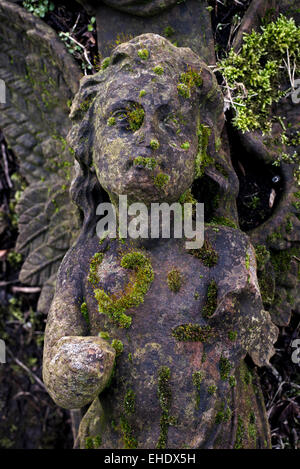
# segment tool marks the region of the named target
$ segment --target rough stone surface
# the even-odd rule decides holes
[[[238,229],[216,224],[206,227],[204,251],[192,253],[186,250],[183,240],[105,241],[100,245],[95,232],[95,207],[105,187],[114,202],[119,194],[126,194],[131,201],[174,202],[194,183],[200,186],[206,178],[214,180],[221,196],[226,200],[226,189],[232,195],[227,179],[220,171],[220,164],[230,176],[233,171],[224,147],[216,151],[216,139],[221,137],[224,121],[222,97],[213,75],[192,51],[175,47],[157,35],[147,34],[119,46],[113,53],[108,67],[94,76],[83,79],[70,113],[74,122],[69,138],[78,162],[76,177],[72,185],[73,197],[86,216],[79,240],[65,257],[59,271],[56,294],[50,310],[46,331],[44,357],[44,378],[53,398],[71,408],[93,402],[82,421],[79,438],[81,447],[92,445],[107,448],[133,447],[146,448],[191,448],[234,447],[239,437],[237,396],[251,401],[257,436],[243,439],[244,447],[264,447],[270,444],[262,401],[255,397],[254,388],[250,385],[243,391],[241,383],[234,387],[244,365],[240,363],[248,352],[258,366],[266,364],[274,352],[273,344],[277,337],[277,331],[263,307],[257,281],[255,253],[248,237]],[[149,284],[137,306],[130,306],[124,313],[133,319],[130,328],[121,327],[105,310],[105,304],[98,306],[95,296],[98,289],[116,300],[133,289],[139,270],[126,269],[122,263],[125,254],[139,252],[153,269],[154,279],[148,271]],[[105,384],[88,364],[85,351],[101,332],[108,342],[121,341],[123,346],[116,358],[111,380],[98,398],[94,392]],[[60,363],[70,363],[70,349],[64,345],[76,336],[84,350],[76,359],[76,365],[80,370],[80,381],[89,383],[78,397],[74,366],[65,366],[62,393]],[[179,292],[170,291],[167,274],[174,268],[180,271],[183,282]],[[182,96],[179,85],[190,69],[199,80],[197,86],[190,85],[189,93]],[[136,157],[151,158],[157,163],[153,169],[133,164]],[[137,127],[131,128],[131,111],[143,109],[143,118]],[[160,171],[170,177],[163,187],[158,188],[153,182]],[[201,125],[210,130],[203,152],[203,138],[198,139]],[[223,205],[223,216],[237,215],[233,204]],[[240,418],[250,420],[250,410],[243,409]],[[82,302],[87,307],[88,319],[82,315]],[[159,148],[149,145],[154,138],[159,144]],[[159,66],[164,70],[160,75],[153,70]],[[185,331],[181,336],[177,334],[178,328]],[[196,337],[189,334],[196,328]]]
[[[24,191],[18,208],[20,232],[17,243],[17,248],[26,258],[19,277],[25,284],[42,285],[52,276],[52,282],[47,284],[40,304],[43,311],[47,312],[54,292],[54,278],[62,259],[72,242],[72,236],[76,234],[78,220],[75,207],[71,204],[69,194],[73,157],[67,147],[65,138],[70,126],[68,105],[77,89],[81,73],[79,68],[53,30],[42,21],[23,8],[10,2],[0,0],[0,79],[4,80],[6,85],[6,104],[0,104],[0,125],[6,140],[19,160],[21,173],[29,185]]]
[[[113,48],[118,44],[144,33],[155,33],[166,37],[171,41],[182,47],[189,47],[203,59],[206,63],[211,65],[215,63],[215,55],[213,35],[210,14],[206,9],[206,2],[195,0],[190,0],[177,4],[179,2],[163,2],[165,4],[176,4],[168,9],[162,7],[162,2],[152,1],[146,5],[138,6],[134,1],[134,6],[125,8],[120,12],[121,8],[115,9],[111,8],[109,4],[121,6],[118,2],[104,2],[108,5],[101,4],[95,9],[95,13],[97,20],[97,30],[99,51],[103,57],[109,56]],[[149,6],[154,16],[146,17],[137,16],[137,11],[141,12]],[[158,3],[160,9],[154,8]]]

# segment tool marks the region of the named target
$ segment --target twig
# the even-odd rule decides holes
[[[44,391],[46,391],[45,385],[43,383],[28,367],[17,358],[15,357],[8,347],[6,347],[6,349],[8,353],[15,362],[31,376]]]
[[[41,291],[41,288],[39,287],[30,287],[14,286],[16,287],[12,287],[12,292],[15,293],[19,292],[26,293],[37,293]]]
[[[80,12],[77,17],[76,21],[71,31],[71,34],[74,32],[78,24],[78,22],[80,18]]]
[[[288,47],[287,49],[287,63],[284,58],[283,60],[285,65],[287,69],[291,85],[292,89],[293,92],[295,88],[295,78],[294,78],[296,66],[295,62],[294,60],[293,70],[291,71],[290,57],[289,54]]]
[[[89,59],[87,50],[86,49],[82,44],[75,39],[69,34],[67,34],[63,32],[60,34],[65,36],[80,47],[83,51],[83,54],[87,63],[92,67],[94,67],[93,66]]]

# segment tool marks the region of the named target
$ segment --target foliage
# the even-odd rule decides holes
[[[47,13],[54,10],[54,3],[48,0],[24,0],[23,5],[23,7],[27,9],[28,11],[41,18],[44,18]]]
[[[233,125],[244,132],[260,129],[265,133],[271,132],[272,120],[269,116],[272,104],[277,102],[290,90],[282,91],[279,85],[285,80],[291,80],[291,68],[295,67],[295,71],[299,70],[297,63],[300,57],[300,28],[296,26],[294,19],[288,19],[281,14],[277,20],[261,28],[261,33],[253,31],[249,34],[244,34],[242,47],[238,53],[231,49],[227,57],[219,62],[218,69],[223,75],[228,96],[235,113],[233,120]]]

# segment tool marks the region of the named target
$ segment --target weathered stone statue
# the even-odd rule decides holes
[[[205,171],[226,187],[233,176],[233,170],[222,149],[220,137],[224,123],[222,96],[211,70],[189,49],[176,47],[159,35],[145,34],[121,45],[114,50],[104,69],[94,76],[83,79],[71,111],[73,127],[68,138],[77,158],[77,173],[72,185],[72,195],[85,216],[81,233],[75,245],[67,254],[59,270],[55,296],[49,314],[46,331],[44,357],[44,382],[57,405],[72,409],[81,408],[94,401],[82,421],[80,431],[81,445],[109,448],[172,448],[231,447],[237,442],[240,414],[245,412],[252,432],[248,442],[249,447],[269,445],[268,434],[249,380],[248,404],[242,410],[236,400],[243,387],[241,362],[248,352],[257,365],[265,364],[272,354],[277,332],[262,304],[256,278],[255,254],[248,237],[236,227],[230,210],[206,228],[204,246],[198,250],[185,250],[183,240],[106,240],[100,244],[95,230],[96,222],[95,211],[105,189],[114,203],[119,195],[127,195],[130,202],[172,202],[186,199],[194,179],[201,186]]]
[[[82,79],[79,91],[80,69],[51,28],[19,6],[6,0],[0,0],[0,78],[6,82],[7,102],[0,105],[0,127],[20,163],[20,171],[28,184],[18,205],[20,234],[16,248],[25,256],[20,278],[23,283],[42,287],[38,310],[47,313],[53,297],[57,270],[62,261],[46,330],[44,376],[50,394],[60,406],[83,410],[77,447],[132,448],[197,448],[270,447],[270,436],[263,401],[255,374],[248,371],[244,359],[247,353],[258,366],[265,365],[272,354],[277,331],[264,309],[269,309],[274,324],[287,325],[292,311],[300,311],[299,279],[300,223],[299,188],[295,185],[294,165],[282,163],[278,170],[285,184],[271,217],[246,235],[239,228],[236,201],[240,184],[231,163],[227,130],[224,124],[223,97],[209,66],[215,62],[213,36],[206,2],[145,2],[119,1],[93,2],[97,21],[99,53],[105,58],[100,73]],[[128,195],[128,202],[205,202],[205,245],[199,250],[186,250],[184,240],[104,240],[101,244],[96,234],[96,208],[100,202],[111,200],[116,206],[120,194]],[[276,155],[267,137],[256,131],[238,135],[240,147],[251,159],[271,164]],[[273,3],[253,0],[240,31],[248,31],[257,26]],[[289,118],[291,134],[299,126],[299,111],[287,96],[273,112]],[[286,15],[298,16],[297,0],[279,4]],[[264,256],[257,256],[260,290],[257,283],[253,245],[258,245]],[[67,143],[67,134],[70,129],[69,107],[76,93],[71,112],[73,126]],[[166,36],[173,43],[191,48],[176,47],[161,37]],[[279,123],[274,125],[273,138],[277,136]],[[234,45],[238,49],[242,40],[240,34]],[[148,34],[129,40],[140,33],[156,33],[160,35]],[[113,50],[115,43],[126,42]]]

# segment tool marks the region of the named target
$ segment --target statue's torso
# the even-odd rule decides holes
[[[242,237],[239,231],[227,228],[218,232],[209,229],[209,237],[213,246],[220,252],[217,265],[209,267],[185,250],[184,243],[172,240],[157,244],[152,248],[145,251],[151,262],[154,273],[154,280],[139,307],[128,309],[125,313],[132,317],[132,326],[126,330],[116,326],[105,314],[98,313],[98,306],[94,296],[94,290],[87,278],[85,282],[86,299],[90,317],[90,335],[97,335],[102,331],[110,333],[110,342],[114,339],[122,340],[124,350],[117,360],[114,376],[109,386],[100,396],[104,414],[101,433],[102,437],[102,447],[113,448],[128,446],[137,439],[138,447],[153,448],[165,441],[166,447],[197,447],[203,445],[202,434],[205,426],[205,440],[209,440],[209,432],[204,420],[211,421],[215,408],[222,404],[218,403],[218,397],[223,390],[224,396],[230,400],[232,395],[225,396],[229,385],[224,381],[220,380],[218,344],[217,337],[212,336],[208,342],[194,341],[179,341],[172,333],[177,326],[189,324],[207,326],[209,322],[201,316],[207,302],[207,294],[209,283],[214,279],[218,287],[218,296],[222,297],[231,291],[236,284],[245,281],[245,267],[239,263],[234,264],[234,256],[244,259],[248,244],[247,236]],[[120,259],[127,250],[125,246],[114,241],[106,251],[102,262],[98,268],[99,287],[111,294],[121,290],[128,282],[128,271],[120,267]],[[181,272],[183,280],[180,290],[176,293],[170,290],[167,281],[168,272],[175,268]],[[200,371],[205,378],[198,389],[195,383],[195,376]],[[165,380],[165,384],[159,385],[161,373],[170,370],[170,378]],[[219,386],[218,392],[210,395],[206,388],[213,385]],[[98,242],[94,246],[94,252],[100,248]],[[166,395],[168,404],[164,407]],[[233,242],[236,235],[237,243]]]

